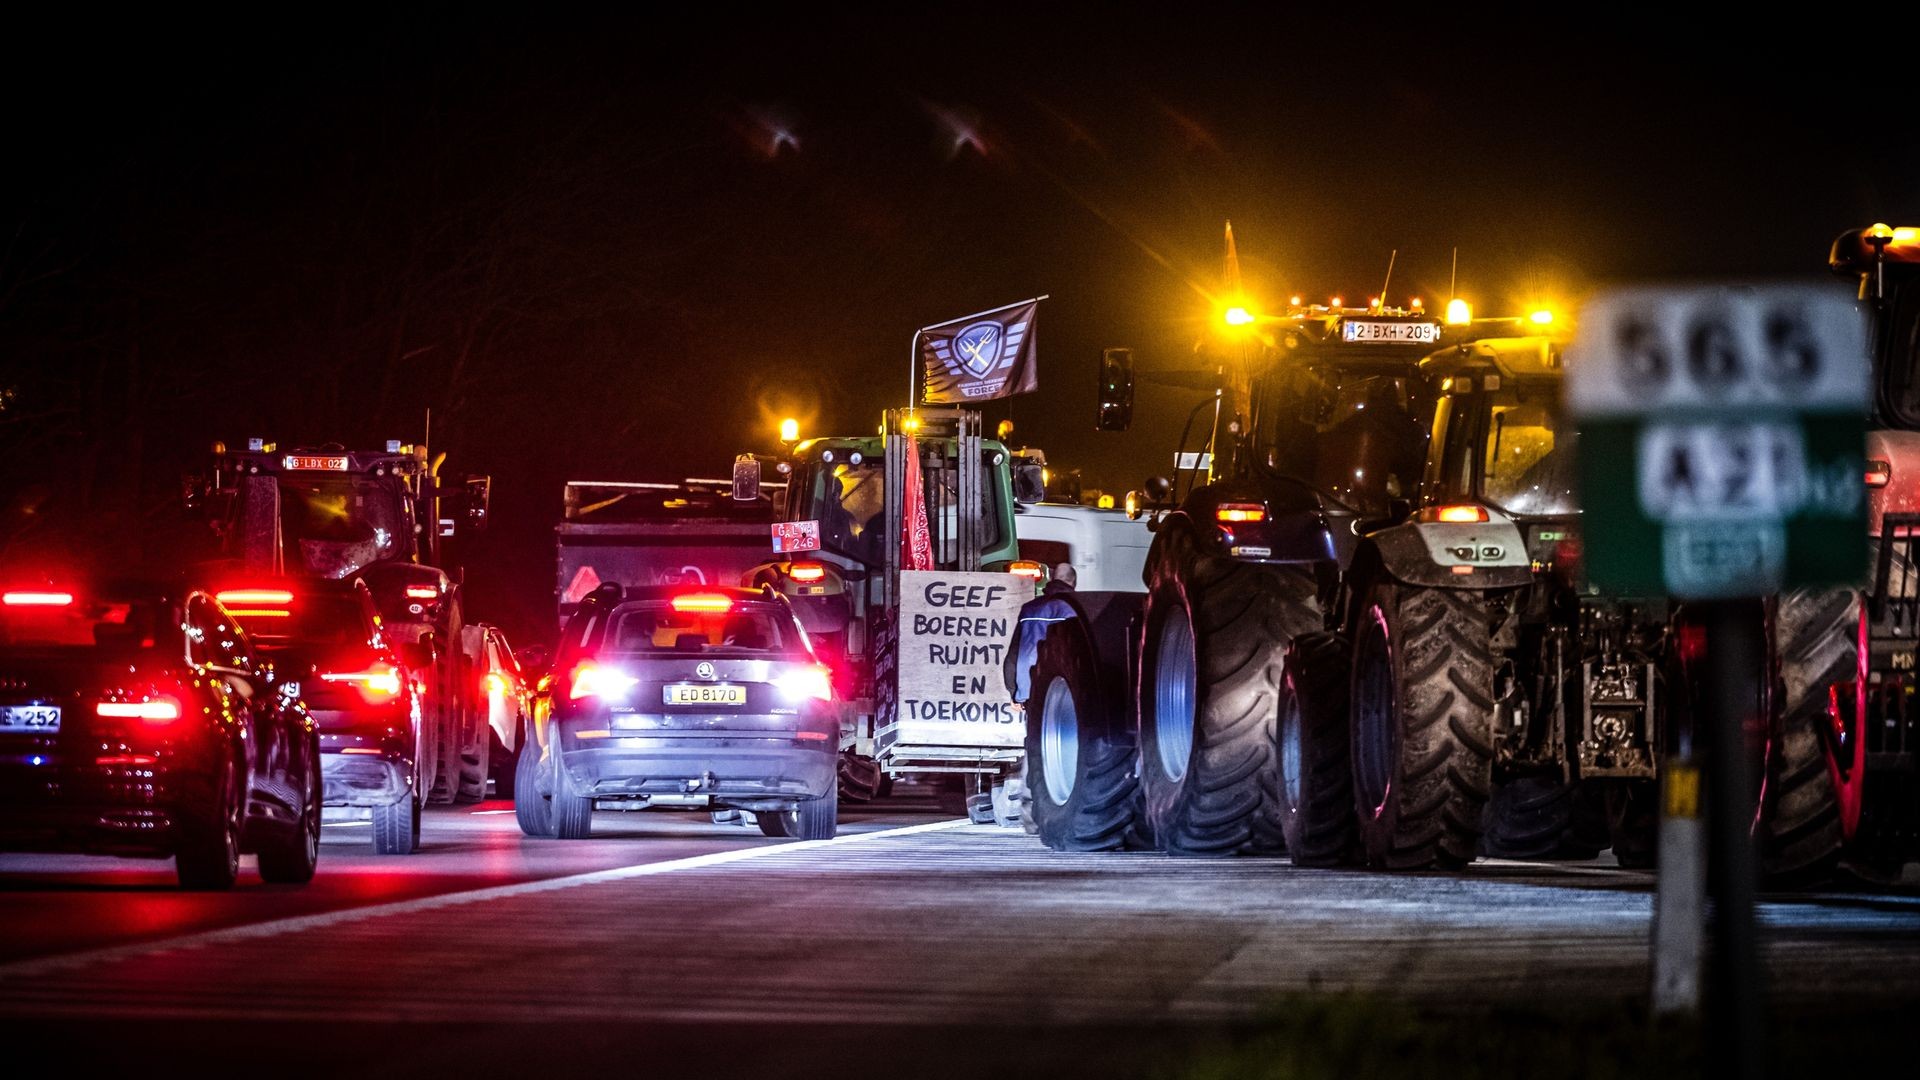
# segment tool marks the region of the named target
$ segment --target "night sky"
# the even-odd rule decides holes
[[[1145,389],[1132,433],[1093,432],[1093,366],[1103,345],[1130,345],[1147,367],[1183,364],[1220,283],[1221,223],[1231,218],[1254,297],[1373,295],[1398,249],[1390,297],[1445,299],[1452,248],[1459,247],[1459,289],[1482,313],[1578,298],[1609,280],[1706,276],[1824,278],[1825,247],[1840,230],[1879,220],[1920,225],[1920,127],[1896,57],[1851,24],[1755,28],[1712,39],[1514,15],[1364,17],[1307,7],[1193,17],[1176,10],[1119,17],[1052,6],[896,20],[809,11],[805,19],[740,12],[703,27],[570,16],[379,15],[310,8],[300,22],[89,19],[10,32],[0,73],[8,108],[0,217],[0,560],[17,565],[60,547],[120,562],[177,560],[197,533],[178,513],[178,475],[203,465],[208,442],[260,435],[291,445],[420,438],[427,408],[449,469],[495,475],[494,529],[474,570],[479,615],[521,630],[545,626],[561,481],[571,478],[659,479],[718,474],[738,449],[772,450],[776,420],[797,414],[807,433],[867,431],[906,394],[912,329],[1040,293],[1040,393],[989,408],[1017,419],[1019,439],[1113,490],[1162,469],[1190,398]]]

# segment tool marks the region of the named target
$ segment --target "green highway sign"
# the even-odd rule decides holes
[[[1567,407],[1578,428],[1585,566],[1590,583],[1609,593],[1703,599],[1759,596],[1801,586],[1856,583],[1865,573],[1864,423],[1871,393],[1865,317],[1842,293],[1802,286],[1632,288],[1605,294],[1583,308],[1567,360]]]

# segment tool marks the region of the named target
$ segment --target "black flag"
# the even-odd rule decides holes
[[[1039,298],[921,330],[921,349],[925,378],[923,401],[930,404],[954,404],[1000,398],[1037,390],[1036,320]]]

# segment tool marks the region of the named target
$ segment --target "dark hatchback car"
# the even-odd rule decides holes
[[[260,658],[237,621],[207,592],[139,585],[100,587],[14,587],[0,601],[0,849],[174,857],[180,884],[191,889],[224,889],[234,885],[242,852],[257,852],[260,875],[269,882],[302,883],[312,879],[318,857],[320,782],[318,732],[293,683],[280,679]]]
[[[586,599],[568,623],[554,661],[551,714],[534,725],[534,741],[522,750],[515,796],[520,825],[528,834],[576,838],[589,836],[594,802],[623,801],[645,807],[750,810],[767,836],[825,839],[836,834],[839,722],[832,706],[831,671],[818,660],[786,599],[768,590],[656,587],[626,589],[607,584]]]
[[[327,822],[371,821],[373,850],[379,854],[411,854],[419,848],[422,791],[419,765],[425,752],[419,692],[400,653],[385,639],[368,587],[357,579],[345,582],[313,580],[273,581],[222,590],[219,595],[288,680],[299,679],[307,706],[319,727]]]

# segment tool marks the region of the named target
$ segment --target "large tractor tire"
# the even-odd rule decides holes
[[[1255,565],[1201,553],[1182,529],[1162,529],[1149,556],[1145,646],[1142,667],[1139,767],[1147,827],[1158,847],[1178,855],[1218,856],[1241,852],[1278,853],[1283,847],[1275,724],[1284,652],[1296,637],[1322,628],[1314,578],[1304,570]]]
[[[1845,840],[1832,753],[1830,691],[1834,685],[1858,680],[1859,600],[1851,590],[1798,590],[1779,597],[1773,622],[1772,646],[1777,666],[1777,714],[1767,746],[1759,819],[1765,828],[1759,842],[1763,879],[1780,884],[1808,883],[1829,877],[1838,864]]]
[[[1281,823],[1287,851],[1295,866],[1331,867],[1348,861],[1357,848],[1357,837],[1350,757],[1349,703],[1351,651],[1348,641],[1337,634],[1319,632],[1300,636],[1286,655],[1281,684],[1277,720],[1277,737],[1281,777],[1279,790]]]
[[[1489,857],[1513,859],[1582,860],[1594,858],[1610,839],[1603,806],[1594,806],[1595,798],[1580,785],[1556,776],[1520,776],[1494,786],[1483,819],[1482,851]]]
[[[1369,865],[1385,869],[1455,868],[1471,862],[1478,852],[1483,812],[1492,786],[1493,672],[1491,634],[1483,598],[1474,591],[1412,587],[1381,581],[1364,594],[1355,635],[1351,716],[1355,789],[1361,839]]]
[[[1143,814],[1135,770],[1135,733],[1122,693],[1100,685],[1092,646],[1076,628],[1061,627],[1048,634],[1038,650],[1027,713],[1025,818],[1047,848],[1062,851],[1105,851],[1122,849]]]

